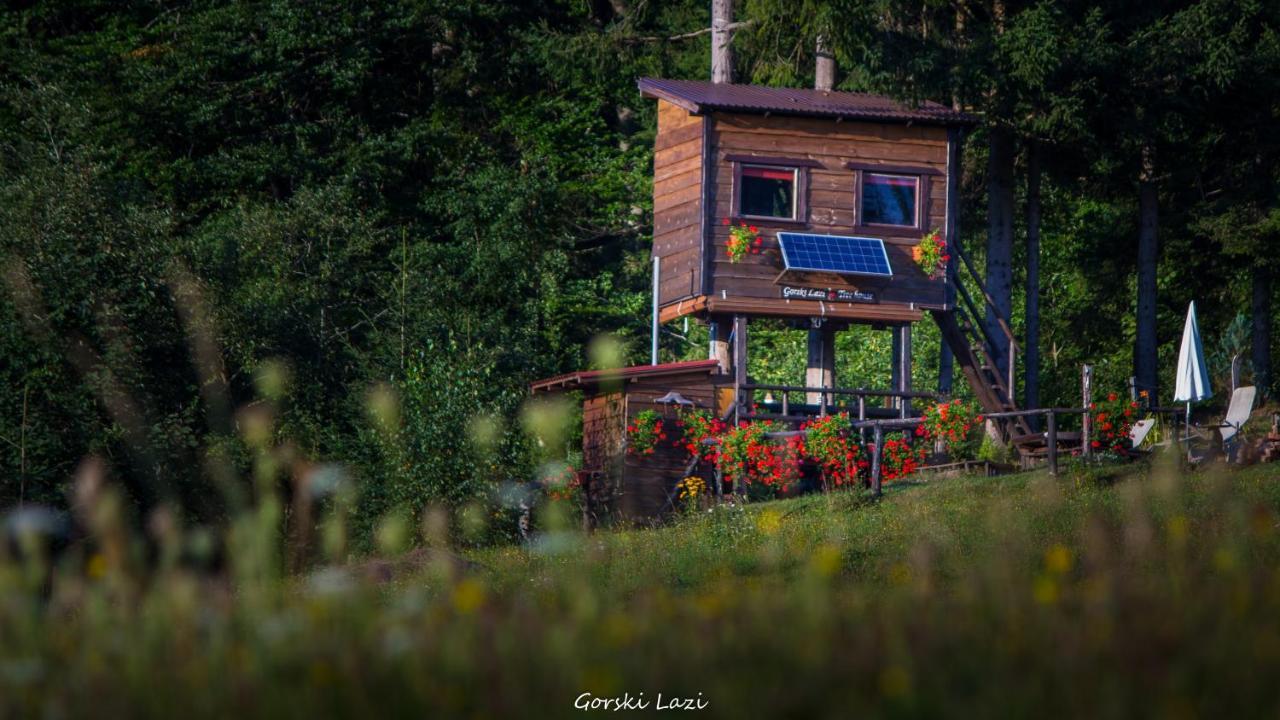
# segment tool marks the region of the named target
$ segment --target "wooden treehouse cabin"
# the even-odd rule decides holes
[[[929,315],[986,413],[1015,411],[1012,393],[1014,343],[1008,324],[985,297],[974,298],[957,279],[962,272],[976,273],[958,242],[960,149],[965,130],[975,123],[972,117],[935,103],[911,105],[869,94],[646,78],[639,81],[641,96],[657,102],[653,190],[654,327],[687,316],[708,324],[711,334],[710,360],[692,367],[684,363],[629,368],[615,372],[610,390],[581,373],[535,383],[535,393],[571,388],[584,391],[584,472],[601,479],[610,471],[607,451],[636,409],[671,391],[730,420],[768,417],[797,420],[841,405],[857,418],[911,416],[911,399],[935,395],[911,390],[911,329]],[[754,383],[747,373],[747,339],[752,319],[784,320],[809,331],[807,371],[804,386],[767,386]],[[857,322],[893,332],[893,388],[870,390],[835,376],[835,334]],[[686,467],[642,470],[626,461],[613,465],[617,494],[637,498],[615,505],[623,518],[660,514],[651,498],[666,498]],[[920,268],[912,252],[931,231],[945,239],[951,261],[936,278]],[[735,259],[729,250],[731,229],[742,224],[760,238],[751,251]],[[1023,420],[1015,416],[1001,429],[1009,439],[1030,434]],[[1010,346],[1009,359],[997,363],[995,332]]]

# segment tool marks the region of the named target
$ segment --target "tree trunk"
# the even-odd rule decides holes
[[[960,263],[958,221],[961,212],[960,199],[961,164],[963,135],[958,128],[950,128],[948,132],[948,147],[945,239],[950,257],[947,268],[946,305],[954,310],[957,303],[957,294],[956,285],[959,281],[958,267]],[[948,396],[952,390],[954,375],[954,358],[950,345],[942,341],[939,356],[938,392]]]
[[[986,272],[987,290],[995,304],[995,309],[988,307],[986,322],[991,336],[996,344],[992,353],[1002,376],[1006,373],[1009,361],[1009,342],[998,318],[1009,320],[1012,300],[1012,278],[1011,265],[1013,234],[1014,192],[1014,141],[1012,133],[1005,128],[992,127],[989,137],[988,175],[988,226]]]
[[[1041,210],[1040,183],[1040,157],[1038,144],[1031,140],[1027,149],[1026,251],[1027,257],[1025,292],[1024,390],[1024,408],[1039,408],[1039,378],[1040,360],[1039,356],[1040,322],[1040,232]]]
[[[808,331],[808,358],[805,385],[809,387],[834,387],[834,332],[830,325],[825,324],[821,327],[811,327]],[[834,83],[835,66],[833,58],[826,47],[826,37],[819,35],[816,41],[815,90],[830,91]],[[806,402],[810,404],[819,404],[822,400],[822,393],[806,393]]]
[[[733,0],[712,0],[711,78],[713,83],[729,83],[733,82],[732,73],[733,58],[730,45],[732,34],[728,27],[733,19]]]
[[[1150,392],[1150,401],[1154,403],[1158,395],[1156,315],[1158,241],[1157,236],[1159,212],[1154,153],[1150,147],[1145,147],[1142,156],[1142,168],[1139,181],[1139,210],[1140,218],[1137,266],[1137,322],[1134,356],[1134,372],[1137,388]]]
[[[835,72],[835,61],[827,46],[826,36],[818,35],[816,43],[815,89],[822,91],[830,91],[834,88]]]
[[[1271,303],[1272,293],[1272,282],[1269,268],[1259,266],[1254,268],[1252,278],[1252,301],[1251,305],[1252,325],[1252,342],[1251,361],[1253,369],[1254,383],[1260,393],[1270,398],[1271,370],[1271,356],[1270,351],[1272,327]]]

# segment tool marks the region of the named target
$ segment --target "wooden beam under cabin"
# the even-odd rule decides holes
[[[822,317],[859,322],[889,323],[896,324],[917,322],[922,318],[924,310],[931,309],[920,305],[856,303],[821,303],[810,301],[739,297],[718,298],[701,295],[659,308],[659,320],[664,323],[688,315],[725,314],[743,314],[757,316],[790,317]]]

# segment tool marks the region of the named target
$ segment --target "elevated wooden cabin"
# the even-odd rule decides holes
[[[670,509],[672,488],[690,469],[688,454],[667,446],[654,456],[637,458],[625,453],[625,427],[640,411],[667,407],[657,400],[672,392],[731,421],[765,417],[793,422],[842,404],[857,418],[910,415],[912,399],[938,395],[911,391],[911,326],[928,312],[937,323],[943,340],[986,413],[1014,411],[1012,351],[1005,365],[997,362],[993,332],[1001,332],[1012,346],[1012,330],[987,297],[974,298],[957,279],[961,267],[977,276],[958,242],[960,142],[973,117],[932,102],[909,106],[879,95],[646,78],[638,81],[642,95],[659,103],[654,155],[654,364],[601,373],[572,373],[534,383],[533,392],[582,391],[584,400],[583,475],[590,515],[635,520],[660,516]],[[789,319],[809,329],[808,364],[804,386],[768,386],[755,383],[747,374],[748,325],[753,318]],[[841,387],[835,383],[835,333],[853,322],[893,330],[893,388],[867,390],[857,378]],[[711,360],[656,365],[660,323],[689,315],[711,323]],[[912,250],[933,230],[944,238],[952,259],[941,277],[931,278],[917,265]],[[733,263],[727,249],[732,226],[746,223],[761,238],[758,250]],[[1024,420],[1015,416],[1003,430],[1010,437],[1031,436]],[[869,401],[890,400],[889,406],[871,407]]]
[[[930,280],[913,261],[911,251],[924,235],[934,229],[948,237],[954,234],[959,132],[974,119],[933,102],[911,107],[884,97],[865,94],[644,78],[638,82],[642,96],[658,101],[658,124],[654,156],[654,256],[659,259],[658,316],[664,322],[687,314],[826,318],[875,323],[910,323],[920,319],[924,310],[948,308],[946,279]],[[882,240],[892,272],[891,277],[786,270],[778,244],[779,231],[865,237]],[[757,227],[763,239],[762,251],[733,264],[725,250],[729,235],[725,220]]]

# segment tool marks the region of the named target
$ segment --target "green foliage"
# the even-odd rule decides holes
[[[1248,377],[1249,361],[1248,357],[1251,344],[1249,317],[1242,312],[1237,314],[1210,346],[1207,359],[1214,387],[1231,388],[1230,376],[1233,360],[1239,356],[1242,361],[1242,378]]]
[[[982,435],[982,439],[976,454],[976,460],[990,462],[996,464],[1006,464],[1011,462],[1012,449],[1007,446],[997,441],[989,434],[985,432]]]
[[[172,500],[197,520],[219,519],[249,491],[226,479],[223,460],[244,471],[243,413],[261,399],[252,379],[266,366],[287,368],[291,389],[276,408],[272,429],[310,458],[344,463],[361,485],[357,516],[366,522],[391,507],[468,503],[492,480],[530,480],[575,440],[542,447],[513,436],[475,468],[467,427],[513,428],[528,380],[584,365],[584,349],[601,334],[617,338],[620,363],[646,358],[654,105],[634,91],[637,76],[706,77],[708,43],[706,2],[637,3],[367,2],[347,3],[21,3],[0,14],[0,355],[0,475],[0,505],[23,499],[65,505],[68,479],[87,454],[106,459],[139,510]],[[1275,8],[1265,3],[1201,3],[1149,6],[1012,3],[997,15],[946,4],[749,1],[740,5],[735,65],[741,80],[807,86],[817,34],[826,36],[839,65],[839,87],[960,103],[986,118],[965,145],[961,240],[981,264],[984,132],[996,123],[1040,144],[1044,159],[1042,397],[1045,404],[1077,404],[1081,362],[1094,363],[1099,386],[1122,387],[1131,370],[1136,168],[1144,144],[1157,151],[1161,207],[1158,323],[1162,367],[1171,367],[1185,301],[1198,298],[1210,337],[1249,304],[1245,270],[1275,271],[1277,134],[1272,132],[1280,66]],[[749,371],[759,382],[797,384],[804,380],[805,328],[763,321],[752,327]],[[888,387],[890,333],[859,325],[838,338],[837,377],[845,386]],[[915,326],[914,389],[934,388],[941,350],[937,329],[926,321]],[[663,359],[705,357],[707,329],[696,323],[665,328]],[[363,408],[372,387],[398,398],[401,425],[376,431]]]

